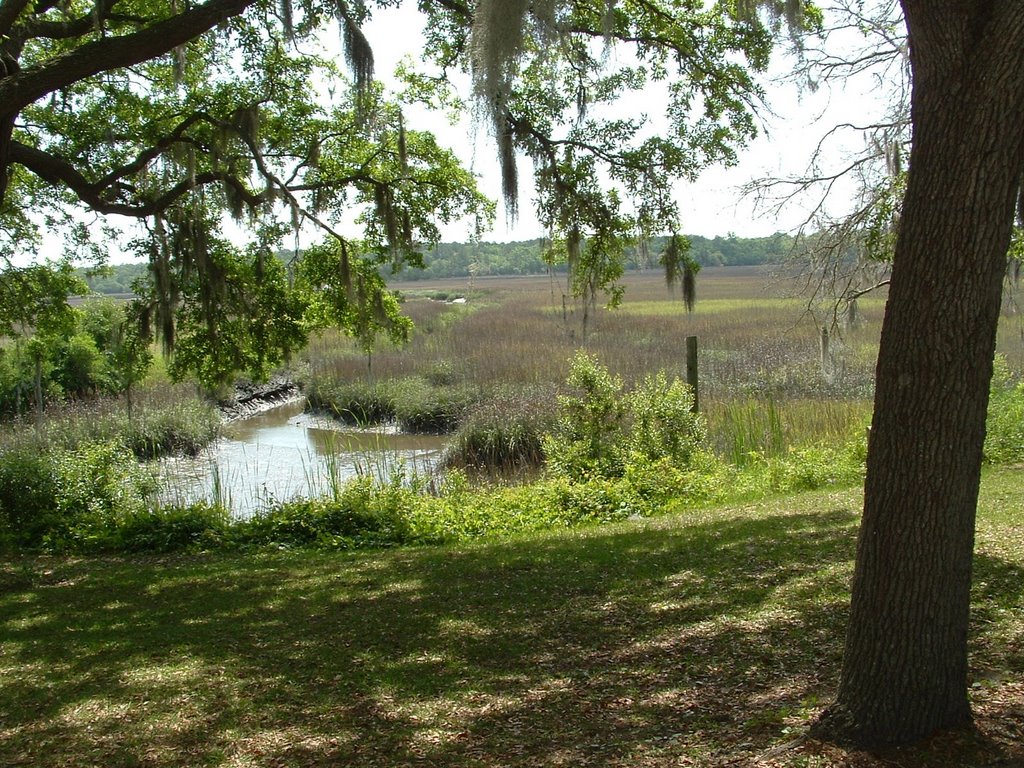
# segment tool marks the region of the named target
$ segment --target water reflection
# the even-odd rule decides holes
[[[390,431],[343,429],[336,421],[303,414],[301,401],[284,405],[225,426],[222,438],[197,457],[168,459],[161,464],[163,501],[182,503],[203,500],[221,500],[237,517],[246,517],[276,501],[294,497],[327,495],[339,484],[357,475],[388,477],[402,468],[407,472],[429,472],[439,459],[445,439],[439,436],[401,434]]]

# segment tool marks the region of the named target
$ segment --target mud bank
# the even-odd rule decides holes
[[[249,417],[287,403],[300,400],[302,395],[297,385],[286,377],[275,377],[261,384],[248,383],[237,386],[231,399],[219,402],[218,406],[223,420],[229,422]]]

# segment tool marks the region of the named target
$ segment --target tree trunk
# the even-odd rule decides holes
[[[850,620],[837,700],[811,729],[815,736],[864,747],[910,743],[941,729],[968,725],[971,717],[967,694],[967,638],[974,527],[993,354],[1015,200],[1024,163],[1024,4],[1018,0],[903,0],[911,50],[913,140],[909,174],[878,358],[874,415],[869,446],[863,517],[858,543]]]
[[[34,363],[34,387],[36,406],[36,422],[37,426],[41,426],[43,420],[44,408],[42,382],[42,357],[41,353],[37,352]]]

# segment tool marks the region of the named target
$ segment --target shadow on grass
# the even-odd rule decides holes
[[[7,765],[464,765],[703,764],[752,756],[804,721],[834,687],[844,632],[846,591],[858,517],[848,508],[828,512],[610,528],[457,549],[434,548],[350,556],[307,553],[111,563],[64,563],[0,597],[2,700],[0,706],[0,763]]]

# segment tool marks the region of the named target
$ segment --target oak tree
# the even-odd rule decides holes
[[[74,0],[70,2],[1,0],[0,19],[0,255],[10,267],[18,255],[33,254],[43,235],[62,237],[69,252],[105,252],[110,232],[90,237],[88,216],[139,221],[142,233],[131,246],[151,262],[151,278],[142,289],[140,320],[159,331],[168,350],[177,350],[175,370],[197,374],[209,384],[227,378],[235,367],[261,374],[303,339],[302,309],[289,292],[288,276],[273,260],[286,234],[314,229],[344,240],[337,222],[361,217],[360,258],[400,265],[440,238],[437,224],[471,214],[487,218],[490,208],[467,171],[430,136],[405,127],[399,108],[387,103],[372,79],[372,54],[359,26],[370,10],[361,0],[207,0],[197,3],[162,0]],[[332,59],[320,54],[319,36],[328,22],[337,23],[352,82]],[[224,224],[233,216],[250,240],[240,247],[227,239]]]
[[[969,724],[967,644],[973,539],[987,407],[1003,281],[1024,162],[1024,7],[1017,0],[903,0],[912,72],[912,146],[877,366],[875,405],[870,438],[863,518],[859,537],[848,635],[838,696],[814,727],[818,735],[863,746],[910,743],[940,729]]]

